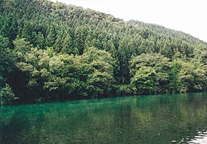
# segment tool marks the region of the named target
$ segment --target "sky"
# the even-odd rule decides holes
[[[132,19],[144,22],[149,23],[157,24],[171,29],[182,31],[202,40],[207,42],[207,0],[50,0],[55,2],[57,1],[78,6],[85,8],[89,8],[94,10],[106,13],[122,19],[126,21]]]

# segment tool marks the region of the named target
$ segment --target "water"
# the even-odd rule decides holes
[[[186,143],[198,143],[202,141],[206,144],[207,134],[207,93],[190,93],[192,94],[163,95],[128,97],[110,98],[98,100],[89,100],[51,103],[31,105],[1,107],[0,122],[1,122],[0,129],[0,143],[5,144],[157,144]]]

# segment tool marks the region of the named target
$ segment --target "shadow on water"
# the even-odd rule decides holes
[[[29,130],[31,127],[30,122],[27,116],[28,115],[24,115],[26,114],[20,111],[16,111],[12,117],[10,122],[8,123],[9,124],[3,125],[1,132],[2,130],[1,134],[2,134],[1,138],[2,138],[1,142],[4,144],[19,144],[19,136],[18,138],[19,134],[20,134],[25,131],[29,131]]]
[[[44,115],[42,111],[41,111],[37,113],[27,113],[23,110],[15,110],[14,114],[11,117],[9,121],[9,122],[2,121],[1,126],[1,138],[0,142],[3,144],[17,144],[32,143],[36,144],[41,143],[40,140],[40,138],[42,126],[44,122]],[[33,120],[31,119],[34,118]]]

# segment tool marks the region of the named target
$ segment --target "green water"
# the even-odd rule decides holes
[[[0,143],[5,144],[159,144],[186,143],[200,133],[207,131],[207,93],[190,93],[192,94],[163,95],[128,97],[110,98],[98,100],[89,100],[51,103],[31,105],[12,106],[6,107],[1,107],[0,121],[1,123]]]

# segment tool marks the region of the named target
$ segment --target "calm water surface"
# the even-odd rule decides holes
[[[65,102],[51,103],[31,105],[12,106],[6,107],[1,107],[0,120],[0,143],[5,144],[158,144],[187,143],[196,143],[200,139],[204,141],[207,134],[207,93],[190,93],[192,94],[163,95],[128,97],[110,98],[98,100],[89,100]]]

